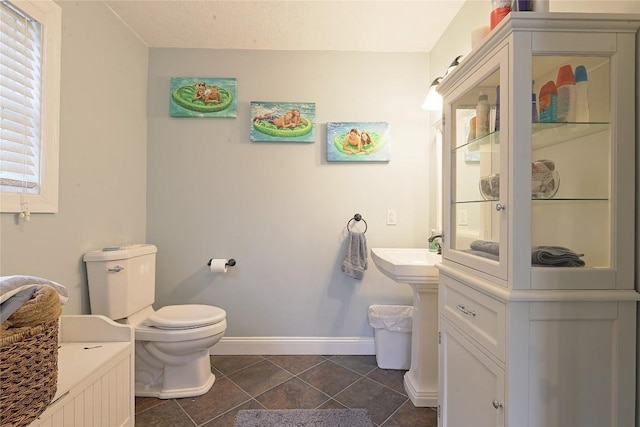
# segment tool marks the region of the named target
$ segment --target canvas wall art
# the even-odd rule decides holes
[[[237,87],[235,78],[192,78],[172,77],[170,81],[170,117],[184,117],[237,118],[237,98],[236,93]]]
[[[250,131],[251,141],[258,142],[300,142],[307,143],[315,141],[315,103],[295,103],[261,102],[251,101],[251,127]]]
[[[327,161],[375,162],[386,162],[390,161],[390,147],[389,124],[385,122],[329,122],[327,125]]]

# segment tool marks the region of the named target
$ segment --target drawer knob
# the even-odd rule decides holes
[[[475,311],[466,309],[466,307],[462,304],[458,304],[456,307],[459,311],[466,315],[469,315],[474,317],[476,316],[476,312]]]
[[[499,409],[503,407],[503,406],[502,402],[495,400],[492,403],[494,408],[497,409]]]
[[[495,207],[496,211],[501,211],[506,209],[506,205],[504,205],[501,203],[497,203]]]

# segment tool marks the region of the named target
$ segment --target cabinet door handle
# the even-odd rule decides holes
[[[498,211],[506,210],[506,205],[504,205],[501,203],[497,203],[495,208],[497,212]]]
[[[494,400],[492,403],[492,404],[495,409],[499,409],[503,407],[503,403],[497,400]]]
[[[456,307],[459,311],[466,315],[469,315],[474,317],[476,316],[476,312],[472,310],[468,310],[463,304],[458,304]]]

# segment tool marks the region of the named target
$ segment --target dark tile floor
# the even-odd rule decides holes
[[[162,427],[192,427],[196,426],[217,427],[232,426],[238,409],[269,409],[368,408],[375,426],[394,427],[437,427],[437,411],[433,408],[415,408],[408,398],[403,385],[404,371],[378,369],[374,356],[211,356],[211,362],[216,381],[211,390],[202,396],[167,400],[137,397],[135,401],[135,427],[157,426]]]

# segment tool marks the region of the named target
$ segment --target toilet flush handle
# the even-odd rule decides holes
[[[108,268],[108,271],[111,272],[119,272],[124,270],[124,267],[120,265],[117,265],[111,268]]]

